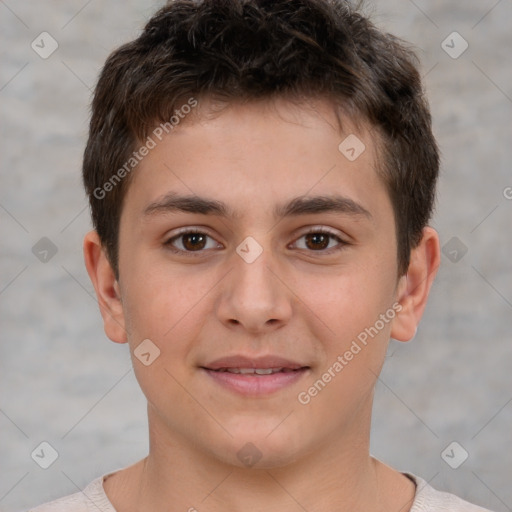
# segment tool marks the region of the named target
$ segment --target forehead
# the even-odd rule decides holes
[[[313,100],[301,104],[281,99],[277,100],[230,104],[221,110],[207,101],[198,105],[192,115],[159,140],[155,139],[156,145],[137,166],[124,203],[141,215],[170,192],[188,196],[196,195],[217,200],[223,203],[224,212],[237,219],[265,211],[274,216],[289,198],[307,195],[320,196],[339,194],[369,211],[386,197],[385,188],[376,171],[377,161],[376,143],[370,130],[360,124],[356,125],[350,118],[338,116],[333,104],[325,100]]]

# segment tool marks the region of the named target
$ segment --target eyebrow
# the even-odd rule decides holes
[[[326,196],[314,196],[310,197],[304,196],[297,197],[284,204],[275,206],[273,213],[275,218],[323,213],[340,213],[372,219],[371,213],[361,205],[350,198],[338,195],[330,195]],[[184,212],[207,215],[213,215],[234,219],[239,218],[238,214],[223,202],[194,195],[182,195],[172,192],[151,203],[144,209],[143,216],[147,217],[157,214],[162,214],[176,212]]]

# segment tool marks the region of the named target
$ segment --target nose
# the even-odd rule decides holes
[[[286,285],[286,279],[273,260],[270,249],[265,249],[256,260],[249,262],[237,254],[233,254],[233,267],[223,282],[223,287],[217,312],[220,321],[229,328],[243,329],[254,334],[267,333],[280,328],[288,323],[292,314],[293,302],[293,294]]]

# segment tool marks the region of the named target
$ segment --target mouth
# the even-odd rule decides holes
[[[241,368],[227,367],[213,370],[209,368],[206,368],[213,371],[220,372],[226,372],[235,374],[250,375],[269,375],[277,373],[286,373],[298,371],[302,368],[296,368],[296,369],[280,367],[276,368]]]
[[[217,360],[200,367],[215,383],[236,393],[253,397],[275,393],[295,383],[309,372],[310,367],[293,361],[278,357],[249,358],[236,356]]]

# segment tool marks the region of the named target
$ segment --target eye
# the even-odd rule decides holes
[[[313,228],[301,236],[295,244],[300,249],[310,250],[316,252],[323,252],[328,254],[343,249],[348,243],[343,240],[336,234],[324,228]],[[304,239],[304,242],[301,247],[298,241]]]
[[[164,244],[168,248],[173,252],[180,253],[200,253],[204,251],[202,250],[215,248],[221,245],[216,242],[207,234],[199,230],[188,229],[168,239]]]
[[[213,238],[203,231],[195,229],[188,229],[169,238],[164,244],[168,249],[175,253],[183,253],[193,256],[199,256],[208,249],[222,248],[222,245],[216,242]],[[305,250],[329,254],[343,249],[348,243],[343,240],[336,234],[324,228],[315,227],[311,229],[300,237],[292,246]],[[300,242],[303,238],[305,242]]]

